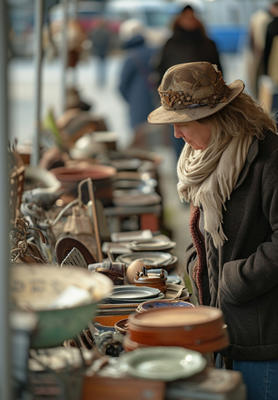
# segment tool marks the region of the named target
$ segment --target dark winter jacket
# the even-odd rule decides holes
[[[165,44],[161,51],[161,53],[157,63],[157,70],[160,81],[168,68],[176,64],[190,62],[207,61],[217,65],[222,72],[222,68],[218,51],[215,42],[205,36],[201,29],[197,29],[193,31],[188,31],[181,28],[177,27],[172,35]]]
[[[206,259],[207,267],[202,271],[202,276],[205,304],[221,308],[227,324],[231,345],[222,353],[230,358],[240,360],[265,360],[278,359],[278,135],[268,132],[263,140],[254,140],[249,150],[245,165],[230,198],[226,203],[223,212],[223,229],[228,239],[219,252],[214,247],[210,235],[205,232]],[[195,261],[195,252],[192,246],[186,252],[186,260],[187,270],[190,275]],[[191,276],[191,282],[195,289],[195,283]]]
[[[263,59],[264,57],[264,73],[268,76],[269,59],[271,52],[272,45],[274,38],[274,37],[278,35],[278,17],[275,17],[269,24],[267,27],[266,34],[264,52]]]

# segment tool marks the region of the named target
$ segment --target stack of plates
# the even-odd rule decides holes
[[[97,316],[96,321],[101,323],[105,325],[110,325],[112,321],[113,324],[117,321],[123,318],[127,318],[127,316],[136,311],[139,304],[147,300],[157,299],[158,300],[164,298],[164,294],[158,289],[146,286],[124,285],[115,285],[112,294],[105,299],[101,304],[99,304]]]
[[[122,304],[122,303],[137,304],[143,302],[147,300],[156,299],[160,299],[164,297],[163,293],[159,289],[151,287],[146,286],[124,285],[118,285],[113,288],[112,294],[105,299],[105,303]]]
[[[128,254],[123,254],[118,256],[116,260],[125,264],[128,266],[135,260],[142,260],[146,267],[150,267],[155,268],[159,267],[165,269],[169,271],[173,269],[177,261],[177,257],[169,253],[165,252],[160,252],[156,251],[152,252],[143,252],[138,251]]]
[[[144,230],[136,231],[121,232],[117,232],[111,233],[111,238],[112,242],[127,242],[135,240],[148,240],[152,238],[152,234],[151,230],[147,229]]]
[[[114,205],[119,206],[149,206],[153,205],[160,204],[161,200],[161,197],[156,193],[151,193],[147,194],[138,192],[129,194],[121,195],[113,195],[113,201]]]
[[[132,262],[136,260],[141,260],[148,266],[160,267],[161,266],[166,265],[171,261],[172,257],[173,256],[169,253],[159,252],[135,252],[137,253],[125,254],[121,255],[117,257],[117,261],[124,263],[128,265]]]

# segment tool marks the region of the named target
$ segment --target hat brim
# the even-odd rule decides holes
[[[207,106],[201,106],[193,108],[186,108],[182,110],[168,110],[162,106],[159,107],[153,111],[148,115],[148,122],[151,124],[170,124],[188,122],[198,120],[209,116],[215,113],[223,108],[227,105],[239,95],[243,91],[245,84],[240,80],[236,80],[227,86],[231,89],[229,96],[225,102],[218,103],[215,107]]]

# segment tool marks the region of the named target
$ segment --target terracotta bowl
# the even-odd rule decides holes
[[[224,324],[223,315],[220,310],[212,307],[201,306],[195,307],[171,307],[151,310],[140,313],[131,314],[129,318],[129,331],[130,339],[137,343],[149,346],[178,346],[185,347],[196,350],[203,353],[219,350],[225,347],[229,344],[227,330]]]
[[[115,168],[108,166],[100,165],[90,165],[82,167],[61,167],[52,169],[51,172],[56,176],[59,181],[63,182],[77,182],[87,178],[91,178],[93,180],[99,180],[113,177],[116,172]]]
[[[94,187],[95,196],[105,204],[105,205],[112,204],[113,192],[113,179],[116,173],[116,169],[112,167],[103,165],[85,165],[87,166],[73,167],[61,167],[52,169],[51,171],[61,183],[62,187],[66,192],[77,196],[78,185],[83,179],[89,178],[93,181]],[[83,201],[88,203],[89,198],[87,185],[83,185],[82,190]]]

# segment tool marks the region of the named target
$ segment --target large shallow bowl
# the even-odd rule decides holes
[[[184,349],[180,347],[151,347],[147,348],[142,348],[123,354],[119,359],[119,368],[130,375],[140,378],[147,379],[156,379],[166,381],[170,381],[178,379],[190,377],[203,371],[207,363],[204,357],[199,353],[188,349]]]
[[[104,275],[96,272],[91,272],[85,269],[70,267],[71,268],[48,265],[13,265],[11,269],[11,291],[12,301],[18,309],[26,309],[34,311],[38,318],[38,325],[31,342],[31,348],[42,348],[58,346],[62,344],[64,340],[72,338],[85,328],[89,322],[93,320],[96,314],[99,302],[110,295],[112,291],[113,285],[112,281]]]
[[[77,196],[78,194],[78,186],[81,181],[87,178],[91,179],[94,185],[95,197],[104,203],[104,205],[112,204],[113,189],[112,184],[116,172],[115,168],[106,165],[81,163],[77,166],[53,168],[51,171],[61,183],[62,188],[65,192],[65,193]],[[83,185],[81,189],[83,202],[86,203],[90,200],[87,185]]]
[[[129,328],[129,339],[133,342],[147,346],[179,346],[189,348],[204,353],[216,351],[224,348],[228,346],[229,342],[226,326],[224,324],[223,315],[220,310],[212,307],[204,306],[198,306],[190,308],[178,307],[156,308],[139,313],[134,313],[129,316],[128,324]]]

